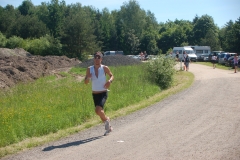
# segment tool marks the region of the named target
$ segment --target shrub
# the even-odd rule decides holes
[[[149,79],[150,80],[155,83],[162,89],[166,89],[170,87],[173,82],[173,78],[174,74],[176,71],[174,68],[174,67],[176,63],[174,59],[165,57],[166,56],[160,55],[154,60],[151,60],[147,65],[147,71],[148,75],[147,75]]]
[[[4,48],[6,44],[7,40],[5,36],[0,32],[0,47],[3,47]]]
[[[12,48],[10,49],[19,48],[21,47],[24,40],[20,37],[14,36],[12,37],[11,37],[7,40],[6,47],[7,48]]]
[[[31,53],[35,55],[39,55],[43,56],[50,55],[56,55],[61,56],[61,52],[62,46],[59,40],[52,37],[48,35],[41,37],[38,39],[34,39],[29,42],[30,44],[30,46],[28,50]]]

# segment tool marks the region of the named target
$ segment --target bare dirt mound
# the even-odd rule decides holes
[[[16,48],[18,49],[14,49],[0,48],[0,88],[7,88],[11,87],[20,82],[27,82],[35,80],[43,76],[52,74],[54,70],[58,70],[62,68],[72,67],[77,65],[82,62],[77,59],[73,58],[71,59],[65,56],[34,56],[22,49]]]

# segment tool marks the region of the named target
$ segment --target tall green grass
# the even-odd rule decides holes
[[[66,73],[62,73],[63,77],[59,79],[54,76],[43,77],[32,83],[26,84],[20,84],[7,91],[0,91],[0,147],[8,146],[8,145],[19,142],[27,138],[40,136],[56,132],[59,130],[80,125],[95,115],[91,92],[91,85],[86,85],[82,82],[77,81],[74,75],[79,74],[85,74],[85,68],[74,68],[69,72],[72,74]],[[109,97],[105,106],[105,111],[115,111],[131,104],[133,104],[152,96],[159,92],[159,88],[157,85],[150,83],[145,75],[144,71],[145,64],[141,65],[117,67],[109,67],[114,75],[115,79],[111,85],[109,95]]]

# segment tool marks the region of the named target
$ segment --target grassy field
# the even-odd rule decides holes
[[[0,158],[8,154],[16,153],[18,151],[40,145],[47,142],[55,140],[80,131],[95,125],[101,123],[100,119],[95,115],[91,92],[91,85],[86,85],[82,82],[75,79],[76,75],[85,75],[85,69],[81,68],[74,68],[68,73],[61,73],[62,77],[58,78],[54,76],[43,77],[32,83],[26,84],[20,84],[8,91],[0,91],[0,127]],[[111,67],[111,71],[113,72],[115,79],[110,88],[109,97],[105,106],[105,112],[112,118],[114,118],[125,115],[155,103],[190,86],[194,79],[193,74],[186,72],[177,72],[174,77],[174,82],[171,88],[164,90],[160,90],[158,86],[149,82],[143,71],[144,63],[143,65],[133,66]]]

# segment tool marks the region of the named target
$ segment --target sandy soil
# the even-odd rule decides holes
[[[134,159],[143,160],[159,159],[164,160],[224,160],[228,159],[235,160],[240,160],[240,87],[240,73],[234,74],[232,70],[226,71],[196,64],[190,64],[190,72],[193,72],[195,76],[195,82],[190,88],[180,93],[171,96],[164,100],[130,115],[116,119],[111,121],[114,131],[108,136],[102,136],[105,128],[101,125],[94,127],[59,141],[53,142],[47,144],[19,154],[3,158],[3,160],[54,160],[78,160],[82,159],[97,160],[109,159],[120,160],[130,160]]]

